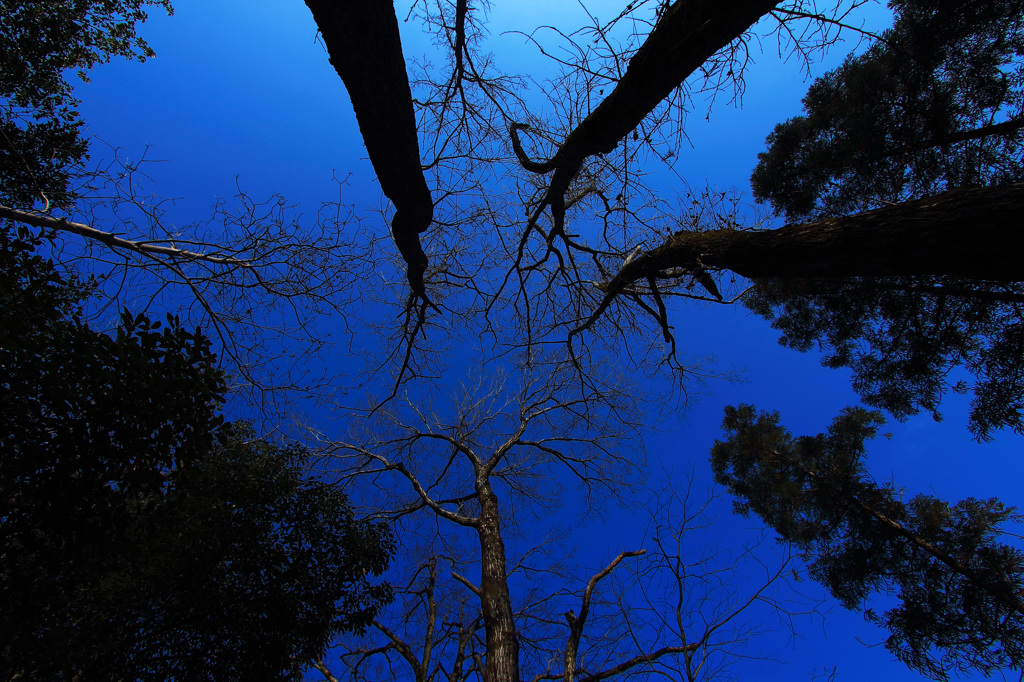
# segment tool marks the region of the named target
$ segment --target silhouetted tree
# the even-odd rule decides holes
[[[271,398],[275,389],[299,387],[270,366],[298,341],[308,355],[324,347],[324,336],[312,327],[326,310],[340,318],[350,297],[352,268],[340,252],[349,253],[354,236],[343,229],[352,216],[339,205],[325,205],[315,226],[301,225],[281,196],[255,202],[242,193],[235,200],[218,203],[210,220],[190,225],[187,231],[166,223],[162,201],[141,193],[140,163],[107,158],[90,165],[90,140],[77,110],[73,81],[88,78],[89,69],[118,57],[145,61],[155,53],[135,32],[151,7],[171,12],[171,0],[56,0],[44,3],[0,0],[0,219],[37,227],[100,247],[106,255],[80,262],[77,268],[96,271],[103,294],[137,310],[136,292],[158,288],[176,289],[195,302],[187,322],[206,327],[219,342],[219,356],[232,365],[232,373]],[[293,318],[292,326],[270,342],[264,318],[283,312]],[[104,278],[113,269],[119,274],[113,278]]]
[[[661,674],[692,682],[711,679],[734,660],[757,629],[747,622],[752,611],[784,616],[793,603],[776,593],[788,576],[788,556],[763,565],[748,551],[728,557],[693,540],[710,520],[698,495],[685,485],[650,495],[650,526],[640,548],[619,550],[600,570],[582,572],[570,566],[570,552],[560,532],[546,539],[522,532],[525,519],[534,517],[532,526],[554,516],[566,474],[579,486],[589,504],[599,507],[628,493],[643,465],[642,441],[632,420],[635,391],[624,381],[606,375],[601,391],[579,392],[571,365],[537,360],[537,365],[508,376],[467,380],[448,409],[440,400],[397,399],[367,415],[348,415],[351,432],[342,441],[323,437],[323,445],[343,479],[379,489],[365,504],[401,530],[406,557],[394,580],[397,602],[374,620],[366,638],[341,638],[339,660],[353,680],[467,681],[550,680],[589,682],[634,675]],[[745,569],[753,573],[752,585],[732,586],[729,579]],[[331,667],[321,660],[316,667],[332,680]]]
[[[0,5],[0,203],[27,208],[40,204],[69,208],[77,195],[73,184],[88,154],[89,140],[83,135],[69,76],[72,71],[85,81],[87,69],[116,57],[143,60],[154,55],[145,41],[136,36],[136,24],[146,20],[146,8],[155,6],[171,12],[170,0],[57,0],[43,4],[18,0],[1,0]]]
[[[355,519],[342,490],[307,476],[311,455],[304,447],[261,440],[244,424],[225,425],[219,411],[226,389],[208,340],[170,317],[165,325],[125,314],[114,336],[95,331],[81,321],[79,303],[88,295],[89,283],[67,278],[34,251],[41,240],[26,229],[0,232],[0,423],[0,667],[5,678],[101,680],[120,679],[273,679],[293,677],[340,632],[363,629],[389,597],[389,589],[368,579],[384,570],[394,547],[388,530],[382,524]]]
[[[768,151],[761,153],[751,180],[754,195],[791,221],[848,214],[937,193],[949,188],[991,185],[1019,181],[1024,177],[1020,149],[1024,125],[1024,75],[1014,68],[1024,48],[1024,5],[1018,0],[985,0],[969,3],[899,0],[890,4],[896,20],[865,53],[847,58],[841,67],[816,80],[804,98],[805,114],[778,125],[768,139]]]
[[[554,37],[566,50],[539,101],[519,94],[526,77],[502,75],[480,48],[484,3],[462,0],[412,4],[441,53],[408,67],[392,2],[306,0],[331,61],[349,93],[373,168],[393,209],[389,228],[340,248],[330,240],[290,251],[248,204],[240,246],[225,246],[215,238],[179,239],[144,206],[151,234],[129,236],[34,211],[31,205],[0,207],[0,217],[102,242],[148,270],[155,261],[186,284],[216,322],[205,286],[327,300],[349,284],[366,299],[402,308],[397,326],[384,321],[378,377],[391,370],[392,391],[369,411],[393,430],[331,445],[368,481],[397,477],[410,497],[387,499],[396,520],[424,511],[476,535],[481,581],[452,577],[479,600],[479,611],[437,627],[429,603],[422,658],[415,660],[409,639],[375,623],[387,643],[352,657],[400,654],[418,677],[428,675],[432,637],[442,628],[454,655],[444,674],[454,679],[476,674],[490,680],[518,677],[520,644],[501,531],[509,513],[497,503],[502,484],[536,503],[532,457],[573,468],[605,463],[608,450],[565,457],[562,447],[572,428],[546,440],[522,440],[527,427],[556,412],[594,427],[611,389],[599,369],[612,353],[631,372],[669,364],[684,381],[694,373],[656,340],[674,341],[668,297],[733,303],[749,278],[761,283],[762,311],[776,311],[767,278],[800,285],[823,276],[841,288],[873,280],[914,296],[877,327],[894,345],[878,352],[891,363],[859,372],[859,381],[898,415],[937,403],[944,360],[980,367],[983,406],[974,422],[978,433],[1019,422],[1017,374],[1003,388],[994,386],[1003,366],[1021,366],[1017,306],[1024,267],[1012,248],[1024,213],[1024,187],[1019,176],[1019,5],[1011,2],[894,4],[899,24],[861,61],[853,60],[819,89],[851,109],[850,118],[825,117],[822,126],[860,126],[864,136],[897,133],[896,142],[848,139],[822,155],[838,174],[865,145],[858,167],[888,183],[874,198],[858,189],[841,210],[804,215],[809,221],[769,230],[735,210],[720,211],[723,197],[689,193],[693,205],[671,206],[643,184],[646,159],[670,159],[683,133],[681,121],[695,94],[741,91],[752,31],[765,24],[800,54],[834,42],[854,1],[823,8],[810,1],[636,0],[615,16]],[[387,410],[410,379],[443,375],[447,349],[468,339],[481,363],[515,361],[516,371],[563,370],[534,385],[573,388],[539,400],[524,388],[521,411],[483,410],[449,424],[433,418],[426,388],[410,419]],[[854,80],[882,73],[891,115],[872,120],[855,107],[870,101]],[[571,616],[559,676],[577,679],[583,615]],[[867,336],[857,325],[876,318],[853,311],[846,317],[828,314],[824,322],[852,330],[838,344]],[[918,318],[964,327],[927,347]],[[614,664],[586,673],[599,680],[649,664],[641,650],[628,670]],[[970,300],[996,302],[951,315],[945,300],[965,292]],[[400,256],[405,279],[390,278],[383,253]],[[803,184],[831,188],[813,167],[799,169]],[[484,445],[466,442],[467,423],[483,423]],[[944,298],[914,317],[906,311],[933,294]],[[803,125],[817,145],[842,136]],[[330,264],[342,264],[368,276],[331,277]],[[434,461],[410,450],[426,443],[442,444]],[[417,575],[433,575],[444,556],[416,564]],[[569,339],[566,355],[546,364],[550,347]],[[966,150],[962,160],[940,156],[944,145]],[[666,653],[685,657],[695,651],[691,640]],[[800,339],[833,338],[809,326]],[[546,53],[540,29],[526,36]],[[855,357],[840,345],[834,365]],[[587,471],[580,478],[605,484],[609,479]],[[530,410],[547,401],[554,407],[540,415]],[[814,291],[804,288],[795,300],[810,301]],[[434,595],[417,583],[409,593]],[[495,414],[511,426],[495,430]],[[902,176],[909,162],[921,169]],[[470,473],[458,479],[456,463]]]
[[[760,282],[744,301],[783,332],[781,343],[805,352],[816,345],[826,352],[825,364],[853,368],[854,386],[867,403],[903,418],[924,408],[937,416],[940,399],[950,387],[966,392],[968,384],[949,385],[949,369],[963,365],[976,376],[969,428],[981,440],[1003,427],[1024,430],[1024,390],[1020,270],[994,254],[1020,230],[1022,163],[1024,81],[1019,60],[1024,51],[1024,4],[1014,0],[986,0],[972,3],[894,1],[895,24],[870,49],[814,82],[803,102],[807,114],[777,125],[751,179],[755,195],[791,220],[816,220],[874,208],[883,216],[901,210],[900,201],[919,208],[920,227],[913,212],[903,212],[904,225],[913,225],[912,239],[893,244],[891,234],[903,228],[889,222],[880,234],[856,233],[862,244],[850,244],[854,259],[875,263],[874,251],[892,259],[893,267],[843,272],[841,264],[813,272],[764,272],[755,276],[788,278]],[[918,270],[913,264],[930,258],[936,248],[947,252],[951,258],[939,267]],[[971,206],[950,205],[949,197],[985,197]],[[1004,236],[983,247],[974,237],[1004,231]],[[927,217],[949,221],[949,231],[932,231]],[[829,278],[793,281],[800,276]]]
[[[974,669],[987,675],[1006,667],[1021,669],[1024,657],[1024,552],[1000,541],[1003,525],[1014,517],[1014,510],[995,500],[968,499],[952,505],[931,496],[919,495],[904,503],[900,489],[874,483],[864,469],[865,443],[883,422],[880,413],[847,407],[824,435],[795,437],[779,424],[778,413],[759,413],[751,406],[727,407],[723,425],[727,440],[716,442],[711,455],[716,479],[738,498],[735,509],[744,514],[753,512],[806,555],[812,577],[821,582],[846,608],[861,609],[872,592],[896,594],[900,604],[880,616],[869,610],[868,618],[891,631],[885,646],[910,667],[936,679],[947,679],[950,672]]]

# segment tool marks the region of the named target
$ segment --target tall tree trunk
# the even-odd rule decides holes
[[[624,266],[605,288],[612,296],[629,284],[677,267],[696,274],[708,269],[726,269],[748,278],[880,277],[940,275],[995,281],[1024,282],[1024,260],[1013,245],[1024,233],[1024,182],[1001,186],[952,190],[935,196],[849,216],[761,231],[720,230],[704,232],[676,232],[665,243]]]
[[[306,0],[327,46],[331,60],[349,92],[366,147],[383,190],[397,208],[392,223],[393,238],[408,266],[409,283],[417,294],[426,298],[423,277],[428,261],[418,237],[432,222],[432,201],[422,173],[411,94],[393,4],[384,0]],[[778,3],[774,0],[737,0],[724,4],[718,0],[677,0],[664,9],[658,23],[631,59],[623,78],[594,111],[571,132],[549,163],[523,165],[539,172],[555,171],[544,204],[551,206],[560,230],[566,190],[588,156],[610,152],[642,119],[709,58],[737,38]]]
[[[505,548],[502,540],[497,497],[486,478],[481,476],[476,486],[481,510],[477,527],[481,548],[481,571],[480,594],[486,639],[486,659],[483,682],[519,682],[519,646],[508,588],[505,561]]]
[[[433,204],[421,167],[415,115],[394,6],[389,0],[305,0],[321,33],[332,63],[348,91],[368,154],[384,193],[394,204],[396,212],[392,220],[392,235],[401,254],[408,266],[408,278],[414,292],[425,298],[423,277],[428,261],[418,237],[432,222]]]
[[[554,171],[545,200],[554,210],[556,221],[561,222],[565,193],[587,157],[611,152],[625,136],[635,129],[648,114],[712,56],[735,40],[778,4],[777,0],[734,0],[724,3],[719,0],[677,0],[665,9],[651,33],[632,57],[623,76],[609,94],[567,137],[550,162],[526,166],[537,172]]]
[[[778,5],[778,0],[734,0],[724,3],[719,0],[677,0],[664,10],[654,29],[631,58],[625,73],[608,96],[570,133],[552,161],[557,167],[564,160],[568,161],[598,153],[608,153],[678,86],[712,56],[739,37],[758,20]]]

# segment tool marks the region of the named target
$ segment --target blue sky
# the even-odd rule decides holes
[[[140,30],[158,56],[144,64],[118,62],[98,68],[77,91],[90,132],[129,158],[159,161],[148,166],[152,193],[176,200],[168,217],[183,224],[207,215],[212,202],[235,195],[236,183],[256,198],[279,192],[310,216],[322,202],[339,198],[334,176],[348,178],[341,201],[354,204],[376,230],[387,228],[373,212],[383,201],[364,151],[345,90],[315,38],[316,27],[303,3],[269,0],[178,0],[174,17],[153,16]],[[676,306],[673,315],[682,354],[694,357],[716,356],[722,368],[743,370],[740,381],[711,380],[699,400],[653,425],[645,437],[655,480],[663,468],[682,474],[694,466],[700,481],[708,482],[707,455],[719,431],[723,405],[745,402],[782,412],[783,421],[795,434],[818,433],[846,405],[856,404],[845,372],[823,369],[814,353],[800,354],[776,345],[777,333],[740,307]],[[983,446],[971,441],[965,428],[967,400],[951,396],[944,402],[945,421],[937,424],[925,414],[888,426],[892,439],[878,439],[871,451],[872,472],[881,481],[894,480],[911,492],[929,492],[953,501],[969,496],[994,497],[1017,504],[1024,467],[1015,438],[1006,434]],[[735,188],[749,194],[748,177],[773,125],[797,113],[808,82],[796,60],[779,60],[775,43],[766,39],[748,76],[741,108],[720,102],[709,113],[698,105],[685,125],[692,146],[682,147],[675,169],[695,187]],[[786,633],[752,640],[748,653],[766,652],[779,662],[741,661],[733,671],[740,677],[762,680],[809,680],[814,672],[838,665],[839,679],[918,680],[880,648],[860,644],[881,642],[882,633],[836,605],[826,618],[798,619],[799,639],[791,640]],[[512,30],[527,30],[540,23],[570,26],[583,17],[576,1],[528,2],[495,2],[486,49],[495,53],[501,66],[539,76],[546,62]],[[584,523],[574,538],[582,575],[644,542],[643,526],[629,510],[611,509],[605,519]],[[757,535],[757,521],[731,517],[727,501],[712,508],[718,520],[707,539],[724,545]],[[414,20],[402,25],[407,58],[429,47]],[[839,46],[811,70],[818,76],[846,52]],[[672,176],[664,173],[665,192],[677,191]],[[885,12],[876,8],[867,20],[878,22]],[[329,420],[326,414],[311,412],[312,421]],[[94,158],[110,153],[96,144]],[[600,17],[601,3],[589,4]]]

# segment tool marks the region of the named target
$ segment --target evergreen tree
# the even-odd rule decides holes
[[[727,438],[714,444],[711,457],[716,480],[737,497],[736,510],[745,515],[753,512],[806,555],[812,577],[823,584],[848,609],[861,609],[875,591],[897,596],[900,604],[881,615],[867,609],[866,617],[891,631],[885,646],[910,667],[936,679],[947,679],[950,672],[978,671],[987,674],[1004,667],[1024,667],[1024,552],[1000,542],[1001,526],[1015,517],[1014,510],[995,500],[968,499],[953,505],[931,496],[919,495],[904,503],[902,490],[873,482],[864,467],[865,443],[883,422],[881,413],[847,407],[823,435],[794,437],[780,425],[778,413],[758,413],[750,404],[727,408],[723,425]]]
[[[984,0],[966,3],[949,0],[896,0],[890,4],[896,18],[894,23],[865,54],[847,57],[841,67],[814,81],[803,101],[806,114],[776,126],[750,180],[755,195],[792,221],[848,214],[956,188],[1024,180],[1020,148],[1024,133],[1024,73],[1020,69],[1024,46],[1024,3],[1019,0]]]
[[[899,0],[891,3],[896,22],[870,49],[814,82],[804,100],[805,115],[777,125],[751,179],[755,195],[792,221],[815,219],[882,207],[959,188],[1010,183],[1024,179],[1021,144],[1024,139],[1024,4],[1018,0],[985,0],[978,2]],[[924,408],[937,417],[942,396],[950,389],[975,394],[969,426],[978,439],[989,439],[1000,427],[1024,431],[1024,324],[1019,307],[1024,291],[1016,281],[938,274],[925,276],[761,280],[744,302],[782,331],[781,343],[805,352],[817,345],[825,354],[824,365],[854,369],[854,387],[869,405],[885,409],[901,419]],[[964,366],[977,378],[973,384],[948,382],[951,367]],[[971,252],[968,219],[961,247],[966,260]]]

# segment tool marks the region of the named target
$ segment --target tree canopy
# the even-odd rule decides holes
[[[1024,662],[1024,552],[1002,541],[1003,526],[1015,513],[997,500],[968,499],[952,505],[929,495],[917,495],[905,503],[900,489],[875,484],[865,470],[866,443],[884,421],[880,413],[850,407],[834,420],[827,433],[795,438],[779,424],[779,413],[758,413],[750,404],[727,408],[723,425],[727,440],[717,442],[710,453],[716,479],[738,498],[736,509],[743,514],[754,512],[779,533],[779,537],[807,553],[811,576],[822,583],[846,608],[861,608],[874,591],[898,595],[899,605],[880,616],[869,610],[866,616],[891,631],[885,646],[910,667],[936,679],[948,679],[949,673],[977,670],[986,675],[1004,668],[1020,669]]]
[[[5,676],[54,679],[167,679],[292,678],[340,632],[364,629],[389,596],[389,589],[368,579],[384,571],[394,547],[389,531],[380,524],[356,519],[340,489],[306,476],[311,454],[304,447],[259,439],[245,423],[224,424],[220,410],[227,387],[205,336],[184,329],[173,316],[164,324],[125,314],[114,336],[93,330],[81,320],[81,304],[89,294],[89,284],[64,275],[34,251],[43,241],[28,228],[3,231],[0,253],[0,418],[5,426],[0,439],[0,659]]]
[[[1001,184],[1020,181],[1024,175],[1019,153],[1024,125],[1024,80],[1019,61],[1024,49],[1024,5],[1015,1],[989,0],[967,3],[902,0],[891,3],[895,21],[864,54],[847,57],[841,67],[814,81],[803,101],[806,114],[779,124],[767,139],[768,150],[758,155],[759,162],[751,178],[754,195],[791,221],[847,214],[938,193],[951,188]]]
[[[326,71],[341,78],[384,201],[367,217],[328,202],[315,217],[291,214],[284,199],[217,204],[211,223],[182,225],[136,192],[132,165],[74,194],[86,150],[62,72],[119,56],[147,55],[133,28],[147,2],[68,4],[68,26],[26,10],[10,35],[62,35],[48,79],[19,66],[5,103],[11,119],[0,218],[60,235],[54,253],[113,274],[140,274],[141,288],[102,279],[114,301],[184,297],[185,307],[210,327],[241,386],[276,386],[257,372],[272,363],[264,348],[292,355],[287,367],[306,378],[311,356],[289,344],[295,336],[322,341],[311,318],[344,335],[343,354],[359,355],[362,373],[297,387],[337,411],[314,456],[353,492],[354,506],[395,524],[404,543],[396,608],[376,611],[387,594],[364,581],[391,549],[379,527],[332,516],[316,496],[335,494],[291,473],[314,459],[305,449],[261,440],[243,425],[218,426],[214,405],[223,392],[207,339],[175,321],[158,328],[146,314],[127,315],[116,338],[94,338],[74,315],[77,293],[47,294],[72,315],[60,328],[97,346],[125,347],[139,363],[125,381],[78,353],[69,361],[69,392],[54,404],[94,415],[97,393],[149,408],[141,426],[124,419],[85,434],[114,452],[96,456],[88,477],[53,466],[22,477],[63,476],[79,487],[52,532],[98,508],[109,517],[88,528],[100,537],[123,530],[142,573],[162,575],[184,541],[158,524],[205,518],[196,540],[225,552],[252,535],[270,548],[258,557],[224,558],[215,581],[186,580],[201,604],[226,604],[240,583],[266,598],[256,610],[231,611],[231,623],[247,627],[285,674],[307,659],[333,680],[320,654],[332,634],[365,626],[370,638],[340,637],[340,661],[355,679],[409,677],[419,680],[597,680],[650,673],[697,681],[751,634],[739,621],[757,604],[790,615],[774,592],[792,564],[784,549],[741,596],[725,576],[741,563],[694,557],[685,539],[702,518],[685,492],[670,490],[671,515],[649,503],[649,548],[626,548],[583,579],[556,545],[529,535],[574,481],[588,516],[610,498],[636,508],[645,466],[640,389],[670,376],[672,387],[644,407],[674,409],[665,394],[686,397],[706,370],[677,353],[677,337],[702,332],[679,322],[683,300],[713,305],[744,303],[783,330],[783,342],[800,350],[823,349],[827,365],[852,367],[854,386],[868,404],[904,419],[922,408],[936,415],[947,391],[975,392],[969,427],[983,441],[1004,427],[1024,432],[1023,265],[1012,247],[1024,214],[1021,170],[1023,5],[1002,0],[966,3],[893,0],[894,26],[810,87],[803,116],[778,126],[753,178],[755,196],[773,203],[775,222],[714,189],[666,188],[649,178],[652,165],[669,174],[702,97],[739,99],[759,40],[805,60],[851,33],[860,2],[651,0],[621,3],[604,22],[582,2],[583,26],[542,25],[518,34],[554,66],[536,89],[532,73],[505,73],[487,49],[486,3],[469,0],[406,3],[307,0]],[[871,619],[890,630],[889,650],[913,668],[933,676],[1021,667],[1020,554],[1000,533],[1015,512],[996,500],[903,499],[863,473],[864,443],[881,421],[860,407],[842,414],[826,437],[794,438],[771,416],[744,407],[727,412],[727,437],[712,453],[717,476],[811,563],[811,574],[851,608],[877,590],[898,597],[901,605]],[[298,603],[260,581],[287,572],[292,551],[310,561],[323,587],[355,595],[348,617],[325,624],[318,608],[272,619],[271,611]],[[317,553],[354,526],[379,543],[369,566]],[[152,461],[119,460],[121,431],[144,445],[151,435],[159,447]],[[403,26],[419,20],[430,46],[421,60],[406,52]],[[132,587],[173,616],[180,603],[157,587]],[[135,583],[96,558],[107,594]],[[259,659],[190,662],[230,676]],[[13,441],[19,448],[60,433],[55,419]],[[440,398],[464,364],[473,369],[449,408]],[[157,408],[165,379],[186,409],[165,414]],[[223,634],[213,614],[187,631],[189,640]],[[153,359],[135,348],[151,349],[171,370],[166,378],[143,373]],[[369,405],[348,399],[354,383],[370,388]],[[99,613],[93,591],[83,590],[84,618]],[[188,561],[224,557],[200,544]],[[131,539],[136,527],[152,528],[144,544]],[[213,382],[198,392],[182,389],[191,380]],[[232,494],[256,500],[248,514]],[[18,92],[41,91],[38,107]]]
[[[1022,76],[1020,58],[1024,51],[1024,6],[1013,2],[939,3],[893,2],[895,23],[870,49],[814,82],[803,102],[807,114],[776,126],[751,180],[755,195],[791,220],[840,215],[894,204],[968,186],[1014,187],[1021,180]],[[1000,427],[1022,430],[1020,276],[1001,276],[999,266],[970,243],[988,212],[1000,204],[1003,194],[986,193],[984,202],[963,213],[956,230],[943,235],[923,233],[914,236],[916,244],[940,242],[945,249],[956,243],[961,266],[976,263],[974,272],[957,271],[958,266],[915,272],[911,267],[850,278],[765,280],[745,299],[748,306],[784,332],[780,342],[804,352],[816,345],[826,352],[824,364],[854,369],[854,386],[868,404],[885,409],[902,419],[924,408],[937,417],[942,396],[950,389],[975,393],[969,426],[978,439],[989,439]],[[973,386],[947,379],[954,367],[965,367],[977,378]],[[900,260],[911,261],[908,251],[920,248],[909,244],[895,253]],[[1016,209],[1002,216],[1003,224],[1014,225]]]
[[[88,155],[89,137],[83,136],[69,75],[73,72],[84,81],[88,70],[115,57],[143,60],[154,55],[145,41],[136,35],[136,24],[145,20],[147,6],[156,6],[171,12],[170,0],[60,0],[44,3],[3,0],[0,4],[0,203],[29,208],[37,204],[70,207],[76,195],[73,185]]]

